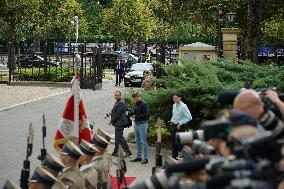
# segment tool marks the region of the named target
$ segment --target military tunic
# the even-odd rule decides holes
[[[92,162],[91,164],[83,165],[84,166],[80,167],[80,170],[84,176],[85,180],[85,188],[88,189],[95,189],[97,188],[98,180],[98,173],[96,169],[94,168]]]
[[[83,174],[82,174],[77,166],[72,166],[74,167],[68,167],[64,169],[62,173],[58,176],[58,180],[60,180],[66,186],[71,189],[81,189],[85,188],[85,182]]]
[[[93,167],[97,170],[98,174],[98,189],[103,188],[107,188],[105,187],[111,184],[111,173],[110,175],[111,167],[111,157],[110,159],[108,154],[101,156],[96,156],[93,160]]]

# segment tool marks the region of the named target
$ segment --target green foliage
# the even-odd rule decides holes
[[[20,73],[20,70],[16,71],[15,73],[17,80],[24,81],[44,81],[46,75],[46,79],[47,81],[60,82],[69,82],[71,81],[73,77],[72,74],[72,70],[66,67],[58,68],[52,67],[49,69],[48,67],[47,72],[45,76],[44,73],[44,69],[42,67],[40,70],[37,68],[32,69],[28,69],[24,70],[24,68]]]
[[[8,0],[0,0],[0,23],[4,21],[4,24],[0,26],[1,28],[0,30],[5,31],[6,36],[2,38],[10,39],[9,40],[14,43],[17,41],[19,41],[19,37],[16,36],[20,36],[27,26],[36,20],[39,14],[38,7],[43,3],[42,0],[12,0],[14,1]]]
[[[152,12],[149,8],[147,4],[146,4],[141,0],[115,0],[112,8],[105,9],[103,12],[102,32],[110,38],[117,40],[125,40],[128,42],[133,42],[146,41],[153,37],[157,24],[157,22]]]
[[[171,119],[172,101],[171,97],[175,93],[181,93],[183,97],[183,101],[187,104],[193,116],[193,120],[191,123],[191,127],[198,128],[201,120],[206,119],[212,119],[221,108],[217,101],[217,96],[219,92],[225,89],[232,89],[237,90],[243,87],[247,78],[254,78],[253,88],[277,87],[280,91],[284,90],[282,81],[284,77],[284,67],[259,66],[251,63],[252,62],[234,62],[221,60],[218,62],[213,62],[205,64],[188,62],[184,62],[180,65],[170,65],[163,68],[167,74],[167,76],[156,80],[156,83],[162,87],[156,90],[150,91],[141,91],[144,100],[149,103],[152,119],[156,119],[159,113],[165,122]],[[129,91],[126,98],[129,103],[131,99],[129,95],[133,91]]]
[[[107,4],[101,4],[100,2],[91,0],[78,0],[78,1],[81,5],[81,6],[84,11],[84,16],[86,19],[87,29],[84,36],[87,41],[91,41],[95,39],[99,39],[104,37],[100,35],[99,31],[100,27],[99,27],[102,21],[102,13],[103,7],[101,6],[108,6],[109,4],[109,2],[104,2]]]
[[[41,15],[40,19],[38,20],[39,24],[37,28],[38,35],[42,38],[46,40],[68,40],[68,15],[72,16],[71,21],[71,25],[70,38],[74,40],[75,38],[75,26],[73,17],[78,15],[79,19],[79,39],[83,39],[86,34],[88,26],[86,19],[84,16],[84,11],[81,4],[75,0],[69,0],[65,1],[59,0],[55,0],[51,1],[47,1],[40,7]]]

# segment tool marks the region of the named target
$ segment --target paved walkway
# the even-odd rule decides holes
[[[144,180],[152,175],[152,169],[155,165],[155,148],[153,147],[149,147],[148,152],[149,163],[142,165],[139,161],[138,163],[130,162],[131,159],[135,158],[136,148],[135,149],[135,144],[131,144],[130,146],[131,152],[132,150],[133,156],[131,157],[125,158],[126,163],[127,167],[127,171],[126,176],[132,177],[136,177],[136,178],[134,182],[135,185],[135,182],[143,181]],[[165,150],[162,150],[163,159],[163,163],[167,155],[170,155],[170,152]],[[115,176],[116,176],[116,167],[114,164],[112,167],[112,175]],[[113,157],[113,162],[117,163],[116,162],[116,157]],[[109,149],[113,149],[113,145],[112,144],[109,148]]]
[[[64,93],[67,89],[55,89],[42,87],[38,88],[36,87],[0,86],[0,96],[1,108],[2,108],[30,100],[30,102],[26,104],[17,106],[7,110],[1,111],[0,109],[0,150],[1,154],[0,163],[0,188],[7,179],[11,179],[19,184],[20,174],[22,168],[22,164],[26,154],[26,139],[28,131],[28,126],[31,121],[33,123],[34,131],[34,139],[33,152],[30,159],[32,172],[40,162],[37,158],[42,147],[41,131],[42,121],[42,114],[45,113],[47,129],[46,147],[49,152],[56,153],[52,146],[54,135],[58,125],[65,105],[70,93],[68,92]],[[115,90],[127,91],[124,87],[114,87],[114,81],[104,81],[102,89],[97,91],[89,90],[82,90],[81,92],[90,123],[95,122],[94,128],[101,128],[110,133],[110,134],[114,134],[114,128],[107,125],[109,120],[103,118],[106,113],[110,111],[114,103],[113,94]],[[154,164],[154,149],[149,149],[149,158],[150,162],[146,165],[142,165],[139,163],[130,163],[128,158],[126,159],[128,171],[126,175],[132,176],[136,176],[137,180],[141,180],[151,175],[151,171]],[[64,92],[61,94],[45,98],[40,98],[59,92]],[[126,133],[133,131],[133,127],[124,132]],[[132,151],[135,155],[135,148],[131,147]],[[115,166],[113,166],[113,175],[115,175]],[[111,145],[109,151],[112,152],[113,145]],[[38,100],[33,101],[36,97]]]

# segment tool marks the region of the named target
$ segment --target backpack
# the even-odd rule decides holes
[[[128,112],[126,112],[126,125],[125,123],[124,128],[128,128],[132,126],[132,121]]]

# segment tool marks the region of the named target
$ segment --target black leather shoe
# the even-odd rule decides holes
[[[148,159],[143,159],[145,160],[141,161],[141,164],[147,164],[148,163]]]
[[[132,160],[129,161],[132,162],[141,162],[142,160],[142,158],[136,158]]]
[[[124,157],[128,157],[133,155],[132,154],[131,152],[126,152]]]

